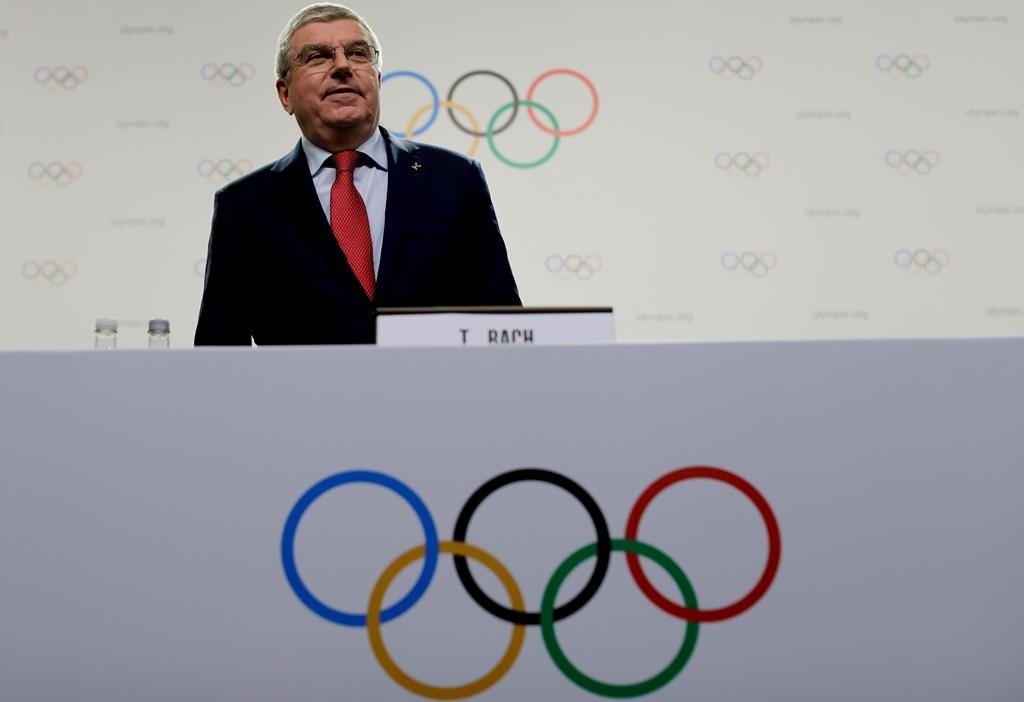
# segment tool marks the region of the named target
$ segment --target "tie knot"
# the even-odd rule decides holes
[[[352,150],[347,150],[334,154],[336,169],[340,172],[352,172],[359,164],[361,155],[358,151]]]

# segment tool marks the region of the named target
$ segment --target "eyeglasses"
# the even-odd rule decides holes
[[[295,65],[311,73],[321,73],[329,71],[335,62],[336,54],[339,50],[343,52],[347,62],[355,67],[367,67],[375,65],[379,58],[379,50],[365,42],[355,42],[346,46],[333,47],[328,45],[315,44],[304,46],[293,60],[291,65]]]

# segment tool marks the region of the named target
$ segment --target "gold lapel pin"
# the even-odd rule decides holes
[[[421,170],[422,169],[422,165],[417,161],[418,162],[414,162],[411,166],[412,170],[416,171],[417,172]]]

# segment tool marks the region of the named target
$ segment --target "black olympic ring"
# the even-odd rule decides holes
[[[467,73],[458,78],[452,85],[446,98],[449,103],[454,102],[454,95],[457,88],[464,80],[479,75],[488,75],[496,78],[505,84],[511,92],[512,98],[512,104],[511,113],[503,125],[494,129],[492,135],[501,134],[511,126],[517,115],[520,103],[515,87],[507,78],[496,72],[482,69]],[[477,137],[486,137],[488,132],[473,130],[462,125],[457,118],[453,109],[449,106],[447,110],[451,119],[457,128],[464,133]]]
[[[557,622],[577,612],[593,598],[603,582],[609,566],[612,547],[610,533],[604,516],[593,497],[580,485],[564,475],[543,468],[521,468],[498,475],[485,483],[470,496],[460,512],[456,521],[452,541],[465,543],[471,517],[486,497],[503,487],[516,482],[537,481],[551,484],[566,490],[582,504],[593,522],[596,533],[596,561],[593,573],[584,587],[572,600],[554,609],[553,618]],[[457,575],[467,592],[477,604],[493,615],[507,622],[520,625],[540,625],[540,611],[534,612],[513,610],[497,603],[484,593],[472,576],[464,556],[456,555],[453,558]]]

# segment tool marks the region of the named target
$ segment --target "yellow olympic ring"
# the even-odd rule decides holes
[[[473,132],[478,133],[481,131],[478,123],[474,116],[465,106],[445,99],[438,104],[443,107],[456,110],[465,115],[469,121]],[[417,122],[420,118],[434,107],[434,103],[428,103],[412,115],[407,127],[406,134],[412,135]],[[475,136],[466,155],[470,157],[474,156],[479,146],[481,140],[479,136]]]
[[[372,590],[366,616],[366,627],[371,648],[381,667],[394,681],[414,694],[433,699],[460,699],[481,693],[496,683],[510,670],[521,650],[525,636],[525,626],[514,624],[510,643],[505,653],[494,668],[478,680],[460,686],[446,687],[428,685],[413,678],[398,667],[384,646],[380,628],[380,619],[383,600],[388,587],[394,579],[406,566],[425,556],[425,544],[404,552],[385,569]],[[494,573],[508,592],[512,608],[518,611],[525,611],[525,604],[520,589],[509,571],[494,557],[481,549],[463,542],[445,541],[439,544],[439,552],[467,557],[478,561]]]

